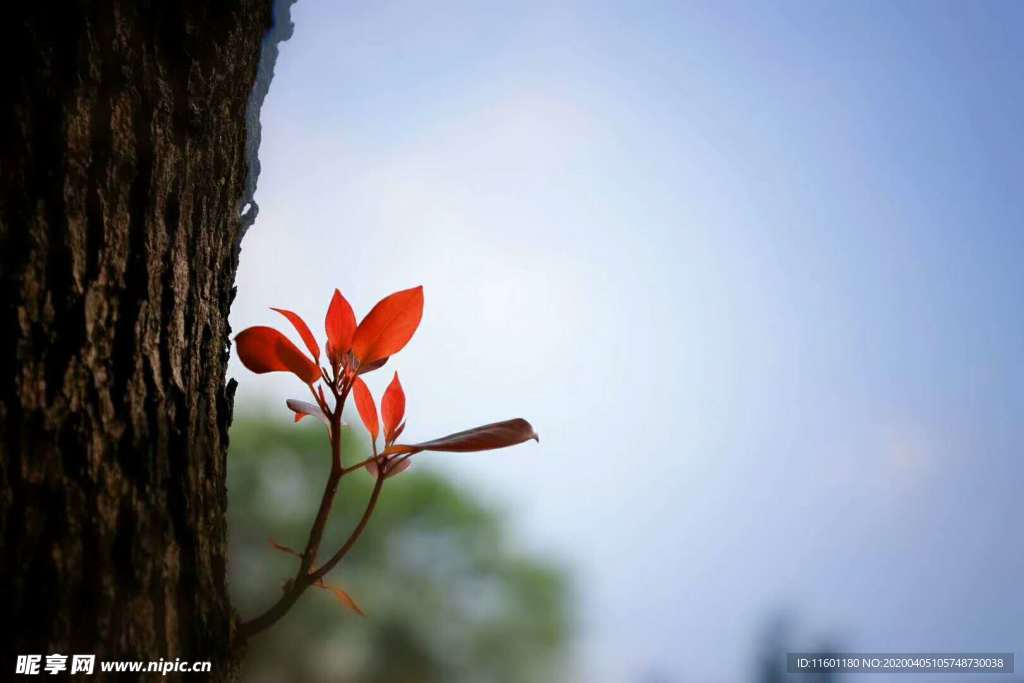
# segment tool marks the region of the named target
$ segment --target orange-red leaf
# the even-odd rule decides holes
[[[295,413],[294,418],[295,422],[299,422],[303,418],[308,415],[313,416],[325,424],[329,425],[329,421],[326,415],[322,411],[319,406],[309,402],[293,399],[289,399],[285,402],[289,409]]]
[[[401,435],[405,429],[406,423],[403,421],[394,431],[392,437],[392,441],[397,440]]]
[[[360,378],[356,377],[353,383],[353,392],[357,410],[362,421],[370,433],[372,441],[376,442],[379,432],[379,422],[375,403],[371,393],[364,381]]]
[[[386,443],[390,444],[396,437],[395,431],[404,418],[406,398],[396,371],[392,380],[386,389],[381,402],[381,413]]]
[[[365,613],[348,593],[342,589],[327,583],[320,579],[315,585],[330,592],[345,606],[353,611],[360,616],[365,617]]]
[[[341,365],[344,354],[350,349],[356,328],[356,322],[353,310],[345,298],[341,294],[336,288],[329,306],[325,322],[327,338],[327,355],[333,365]]]
[[[510,420],[489,424],[456,433],[430,441],[407,445],[396,444],[385,449],[381,455],[409,453],[416,453],[423,451],[469,452],[495,449],[515,445],[531,439],[540,441],[530,423],[523,419],[517,418]]]
[[[391,294],[378,302],[361,322],[355,332],[352,342],[352,350],[361,365],[369,364],[398,352],[406,345],[416,331],[422,317],[423,307],[423,286],[419,286]]]
[[[289,340],[282,334],[273,328],[261,326],[249,327],[237,335],[235,339],[238,355],[244,365],[254,373],[264,373],[278,371],[290,371],[308,384],[315,382],[320,376],[320,369]]]
[[[302,318],[292,311],[276,308],[270,309],[278,312],[287,318],[292,324],[302,339],[317,363],[319,363],[320,353],[320,348],[315,338]]]

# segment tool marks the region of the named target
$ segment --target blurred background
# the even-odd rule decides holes
[[[382,295],[420,283],[426,288],[425,318],[410,346],[367,381],[378,397],[396,369],[408,395],[406,438],[418,440],[511,416],[530,418],[542,441],[484,454],[420,454],[414,467],[387,487],[369,534],[332,576],[369,614],[361,620],[320,591],[257,643],[246,681],[779,681],[788,650],[1024,652],[1024,551],[1019,540],[1024,396],[1024,134],[1024,3],[1008,2],[699,3],[342,3],[302,0],[292,8],[295,36],[283,45],[264,112],[258,221],[244,239],[232,327],[288,324],[267,306],[296,309],[319,333],[331,292],[340,287],[361,317]],[[233,360],[238,385],[229,475],[233,589],[243,615],[270,603],[295,564],[266,541],[301,547],[321,489],[326,456],[318,425],[293,425],[283,399],[305,397],[294,379],[249,373]],[[346,478],[332,533],[344,533],[371,482],[362,474]],[[365,433],[352,426],[350,458],[366,452]]]

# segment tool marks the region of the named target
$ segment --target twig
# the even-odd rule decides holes
[[[317,580],[321,578],[340,562],[363,533],[373,512],[380,494],[385,477],[385,473],[380,470],[366,508],[359,522],[342,547],[322,566],[310,574],[311,579]]]
[[[333,557],[318,569],[310,573],[301,573],[289,583],[280,599],[264,613],[250,621],[242,623],[239,628],[239,636],[244,640],[268,628],[285,615],[306,589],[322,579],[352,548],[364,531],[373,512],[380,494],[384,479],[384,474],[380,473],[377,479],[363,515],[349,537]]]

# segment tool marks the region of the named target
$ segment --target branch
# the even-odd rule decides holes
[[[315,581],[327,574],[348,553],[352,546],[356,543],[368,524],[369,519],[373,512],[380,494],[385,477],[385,472],[380,470],[366,508],[359,522],[349,537],[339,550],[335,553],[333,557],[318,569],[309,575]]]
[[[280,599],[264,613],[250,621],[240,625],[239,630],[240,639],[245,640],[255,634],[268,628],[285,615],[307,588],[319,581],[347,554],[363,533],[374,510],[381,491],[385,474],[380,472],[362,516],[357,525],[340,549],[322,567],[308,574],[308,568],[302,569],[293,581],[289,583]],[[307,564],[305,557],[302,564]]]

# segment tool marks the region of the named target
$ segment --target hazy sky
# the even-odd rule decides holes
[[[556,556],[576,573],[581,604],[578,678],[588,681],[684,680],[733,681],[748,676],[764,621],[778,609],[797,618],[796,645],[810,647],[829,636],[850,650],[1024,650],[1024,553],[1020,539],[1024,378],[1024,134],[1024,2],[649,3],[341,3],[300,0],[293,10],[295,36],[283,46],[264,112],[258,221],[244,240],[232,325],[287,324],[266,306],[293,307],[319,331],[330,293],[339,286],[361,315],[386,292],[423,283],[427,299],[423,325],[396,363],[408,396],[408,437],[426,437],[520,414],[534,422],[542,441],[489,455],[421,455],[511,512],[522,543]],[[274,398],[302,395],[293,379],[251,375],[234,362],[240,409]],[[391,371],[370,376],[378,394]]]

